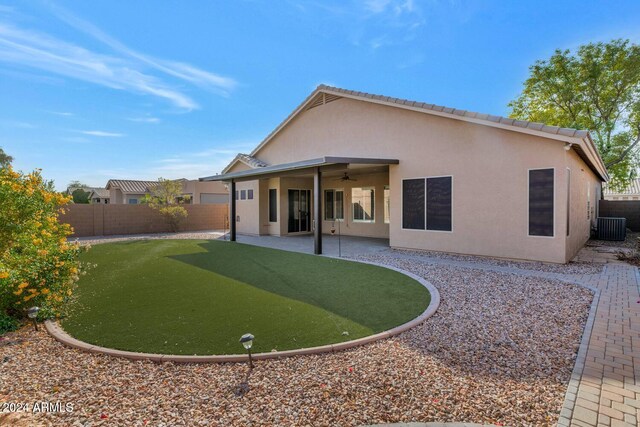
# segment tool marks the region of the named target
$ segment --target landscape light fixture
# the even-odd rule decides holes
[[[36,306],[32,307],[27,310],[27,314],[28,318],[32,320],[35,330],[38,331],[37,323],[36,319],[40,308]]]
[[[243,335],[240,339],[240,343],[242,343],[243,347],[248,351],[249,363],[250,369],[254,368],[253,367],[251,350],[254,338],[253,334],[248,333]]]

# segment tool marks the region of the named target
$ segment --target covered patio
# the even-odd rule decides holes
[[[323,254],[329,256],[354,257],[364,255],[373,255],[389,250],[389,240],[385,239],[351,236],[325,235],[323,239]],[[259,236],[237,235],[235,240],[240,243],[252,245],[310,254],[314,254],[313,235],[282,236]]]
[[[274,165],[261,165],[248,169],[202,178],[201,181],[222,181],[228,184],[230,197],[229,218],[229,240],[316,254],[340,255],[352,252],[360,254],[380,247],[389,248],[389,166],[400,164],[397,159],[390,159],[324,156],[320,158]],[[238,201],[244,209],[239,210]]]

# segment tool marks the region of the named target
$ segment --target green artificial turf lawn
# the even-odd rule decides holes
[[[69,316],[62,321],[63,328],[74,337],[92,344],[123,350],[169,354],[235,354],[245,352],[238,340],[242,334],[249,332],[255,334],[254,352],[267,352],[309,347],[351,340],[393,328],[416,317],[429,305],[430,296],[427,290],[415,280],[389,269],[347,261],[228,242],[199,240],[148,240],[94,245],[81,259],[95,265],[79,282]]]

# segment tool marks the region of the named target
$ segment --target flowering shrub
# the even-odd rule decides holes
[[[0,168],[0,313],[16,318],[23,317],[27,307],[36,306],[41,307],[40,316],[44,318],[62,314],[65,302],[71,297],[75,283],[79,278],[80,265],[78,258],[81,249],[77,243],[67,243],[67,237],[73,232],[69,224],[59,224],[58,217],[61,207],[69,202],[70,198],[54,191],[52,183],[44,181],[39,171],[26,174],[16,172],[10,167]]]

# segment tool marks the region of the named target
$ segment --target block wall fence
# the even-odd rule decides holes
[[[626,227],[635,232],[640,231],[640,201],[631,201],[617,200],[613,201],[603,200],[599,200],[599,217],[622,217],[627,219]]]
[[[156,211],[146,205],[88,204],[75,204],[64,207],[65,213],[59,216],[60,222],[70,224],[74,230],[74,237],[102,236],[135,234],[162,233],[171,231],[165,219]],[[183,205],[188,213],[187,218],[180,224],[179,231],[222,230],[227,223],[228,211],[228,205],[223,204],[197,205]]]

